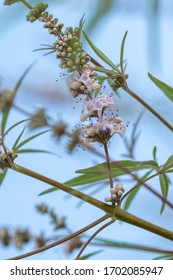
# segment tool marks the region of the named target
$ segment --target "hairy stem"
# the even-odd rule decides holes
[[[66,237],[61,239],[61,240],[56,241],[50,244],[37,249],[21,255],[19,255],[15,257],[10,258],[7,260],[17,260],[31,256],[37,254],[54,247],[59,245],[77,236],[78,236],[83,233],[95,226],[99,224],[108,218],[109,218],[109,214],[108,216],[107,214],[102,217],[98,219],[92,223],[70,235]]]

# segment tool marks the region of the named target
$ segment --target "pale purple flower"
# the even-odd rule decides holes
[[[95,82],[95,77],[93,72],[92,74],[93,69],[94,69],[92,65],[86,65],[82,68],[81,72],[75,71],[72,74],[68,75],[67,81],[67,85],[69,89],[73,92],[75,90],[77,95],[88,92],[90,92],[93,90],[97,90],[101,87],[100,86],[99,84]]]
[[[88,73],[82,73],[78,81],[83,83],[86,87],[88,90],[89,91],[93,90],[92,89],[92,86],[93,82],[91,78],[90,77],[90,73],[92,72],[88,71],[86,72]]]
[[[93,98],[93,99],[86,102],[84,107],[89,111],[96,111],[98,115],[99,118],[101,118],[103,114],[104,109],[108,108],[109,109],[114,113],[115,111],[115,105],[112,97],[106,95],[100,94],[98,94],[96,98]]]
[[[91,142],[98,142],[102,143],[109,140],[114,134],[119,134],[122,138],[124,135],[126,130],[126,126],[118,116],[118,118],[114,117],[116,118],[109,117],[111,118],[101,118],[103,119],[94,123],[90,123],[90,124],[82,128],[81,132],[80,137],[85,139],[86,141]]]
[[[120,135],[122,138],[125,134],[126,128],[126,126],[122,121],[119,123],[112,121],[109,119],[104,121],[105,126],[109,129],[110,133],[111,137],[112,136],[116,133]]]

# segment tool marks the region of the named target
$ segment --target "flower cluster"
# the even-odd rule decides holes
[[[57,40],[53,45],[56,50],[56,54],[58,59],[60,59],[60,65],[58,65],[62,68],[66,68],[68,72],[72,72],[76,70],[80,70],[89,60],[90,62],[90,57],[82,48],[82,44],[80,41],[79,28],[75,28],[69,27],[70,28],[66,28],[65,33],[61,35],[61,39]]]
[[[119,203],[122,196],[125,190],[122,184],[123,183],[118,182],[114,188],[110,188],[111,197],[107,197],[105,198],[105,202],[112,202]]]
[[[40,13],[40,16],[38,17],[39,21],[43,22],[44,24],[44,28],[48,29],[49,34],[56,35],[54,36],[60,37],[63,33],[62,34],[62,29],[64,25],[65,24],[59,23],[58,25],[58,20],[57,18],[53,18],[53,15],[48,13],[47,11]]]
[[[81,116],[81,121],[83,122],[87,120],[89,120],[89,124],[88,124],[82,128],[81,133],[81,138],[82,138],[90,142],[98,142],[103,144],[108,142],[110,139],[114,134],[118,134],[122,137],[124,136],[126,129],[126,125],[123,123],[121,118],[113,115],[115,111],[115,105],[112,97],[107,95],[99,94],[94,98],[90,100],[85,102],[84,107],[86,110],[87,108],[88,113]]]
[[[48,5],[44,3],[37,3],[29,12],[27,16],[26,15],[26,20],[32,22],[33,22],[41,17],[42,13],[47,9]]]
[[[86,94],[86,95],[90,94],[90,92],[94,90],[95,91],[99,90],[100,86],[97,82],[96,84],[97,73],[93,71],[95,68],[95,66],[91,65],[87,65],[85,64],[82,68],[80,72],[76,71],[69,75],[67,79],[67,85],[69,89],[72,96],[75,97],[76,97],[81,94]]]
[[[62,30],[64,24],[60,23],[58,25],[58,19],[53,17],[53,15],[45,11],[48,5],[42,3],[38,3],[30,11],[27,16],[27,20],[31,22],[38,20],[44,23],[43,27],[47,29],[50,34],[54,35],[57,39],[52,46],[52,50],[56,52],[56,56],[60,61],[60,68],[66,68],[68,72],[72,72],[76,70],[80,70],[83,66],[85,64],[91,59],[86,52],[82,48],[82,44],[80,41],[81,30],[80,27],[73,28],[68,26],[64,32]],[[80,21],[80,26],[82,26],[84,22]]]

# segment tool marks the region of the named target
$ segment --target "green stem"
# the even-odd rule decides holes
[[[173,241],[173,231],[170,231],[166,229],[149,222],[144,220],[129,213],[119,208],[115,208],[115,217],[120,220],[129,224],[131,224],[135,226],[139,227],[156,234]]]
[[[28,3],[24,0],[20,0],[20,2],[24,4],[25,6],[31,10],[32,9],[34,8]]]
[[[114,187],[113,183],[113,179],[112,172],[110,164],[110,160],[107,144],[107,142],[102,145],[104,145],[104,149],[106,158],[106,162],[108,171],[109,180],[110,184],[110,188],[113,188]]]
[[[110,205],[108,205],[94,198],[82,193],[79,191],[64,185],[49,178],[40,174],[25,168],[18,165],[15,165],[15,167],[14,171],[21,173],[34,178],[41,181],[49,184],[70,194],[81,199],[86,202],[91,204],[101,209],[111,216],[122,221],[144,229],[148,231],[156,234],[170,240],[173,240],[173,232],[144,220],[127,212],[126,212],[118,207],[114,207]]]
[[[129,88],[126,82],[124,82],[124,85],[122,87],[128,94],[134,98],[140,103],[149,111],[156,117],[167,127],[173,132],[173,126],[170,125],[172,124],[170,124],[159,114],[142,99],[134,92]]]
[[[111,206],[98,200],[94,198],[75,189],[60,183],[45,176],[28,169],[18,165],[15,165],[15,169],[14,170],[18,172],[34,178],[55,187],[55,188],[60,189],[65,192],[82,200],[108,213],[112,213]]]
[[[102,217],[98,219],[92,223],[83,228],[68,236],[52,243],[50,244],[37,249],[21,255],[19,255],[15,257],[10,258],[7,260],[16,260],[24,258],[37,254],[54,247],[59,245],[69,240],[78,236],[83,233],[99,224],[108,218],[109,218],[109,214],[108,216],[107,214]]]

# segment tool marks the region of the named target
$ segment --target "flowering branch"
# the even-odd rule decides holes
[[[56,57],[60,62],[59,67],[65,69],[69,74],[67,80],[67,85],[70,93],[75,98],[80,96],[83,103],[83,112],[80,119],[80,129],[71,133],[73,139],[69,144],[69,150],[72,150],[78,143],[93,150],[90,146],[91,143],[99,143],[104,149],[107,169],[106,172],[108,174],[110,191],[110,197],[105,198],[105,202],[112,202],[112,206],[107,204],[66,185],[60,183],[45,176],[15,164],[14,160],[16,156],[15,151],[9,151],[4,144],[4,137],[11,128],[5,133],[5,127],[7,120],[8,114],[13,104],[14,93],[4,108],[4,102],[2,111],[4,114],[2,124],[2,137],[0,144],[1,151],[0,152],[0,167],[2,172],[9,167],[15,171],[29,176],[53,186],[98,208],[104,211],[106,215],[79,231],[57,242],[55,242],[42,248],[11,259],[18,259],[38,253],[69,240],[106,219],[110,217],[112,220],[101,227],[91,236],[80,251],[77,257],[78,258],[89,243],[101,230],[112,223],[117,219],[157,234],[170,240],[173,240],[173,232],[167,230],[133,215],[120,209],[121,203],[125,196],[140,185],[142,185],[163,201],[162,208],[164,210],[164,202],[173,209],[173,204],[166,199],[169,183],[169,181],[165,173],[161,174],[158,165],[156,168],[159,175],[165,175],[159,179],[164,180],[164,187],[161,181],[162,196],[145,183],[146,181],[154,177],[150,176],[145,180],[140,179],[138,176],[129,171],[128,167],[124,166],[118,162],[115,165],[131,176],[139,183],[123,196],[124,188],[120,181],[114,187],[113,169],[108,149],[108,145],[112,137],[118,134],[121,138],[125,135],[126,127],[121,118],[115,115],[115,106],[112,94],[102,94],[101,89],[102,83],[107,80],[115,91],[120,88],[124,89],[128,94],[134,98],[163,123],[169,129],[173,132],[173,126],[169,123],[134,92],[128,87],[127,82],[128,75],[125,73],[126,65],[124,62],[124,47],[127,31],[123,37],[120,54],[120,64],[116,65],[92,43],[83,30],[84,20],[84,16],[80,21],[78,27],[74,28],[70,26],[63,30],[64,24],[58,23],[58,19],[53,17],[53,15],[46,11],[48,5],[43,3],[38,3],[33,7],[24,0],[5,0],[4,5],[11,5],[18,2],[22,3],[30,10],[26,18],[30,23],[38,20],[43,23],[48,32],[56,38],[55,42],[47,48],[44,48],[56,53]],[[44,109],[39,109],[30,122],[29,127],[34,128],[49,125]],[[86,52],[84,50],[81,41],[81,37],[82,31],[86,40],[98,57],[108,65],[110,69],[106,69]],[[62,123],[59,125],[50,125],[58,139],[63,135],[69,135],[66,129],[66,124]],[[24,130],[23,130],[16,141],[13,147],[17,149],[35,137],[44,133],[42,132],[31,137],[17,145]],[[104,76],[100,78],[98,73],[102,72]],[[172,158],[168,164],[172,165]],[[15,91],[19,88],[21,81]]]
[[[104,203],[94,198],[89,196],[69,187],[62,184],[47,177],[35,172],[25,168],[18,165],[15,165],[15,171],[26,175],[49,184],[66,192],[85,201],[86,202],[95,206],[98,208],[102,209],[104,211],[111,217],[111,216],[117,218],[117,219],[133,225],[144,229],[157,234],[168,239],[173,240],[173,232],[170,231],[148,222],[127,212],[124,211],[118,207],[115,207]]]

